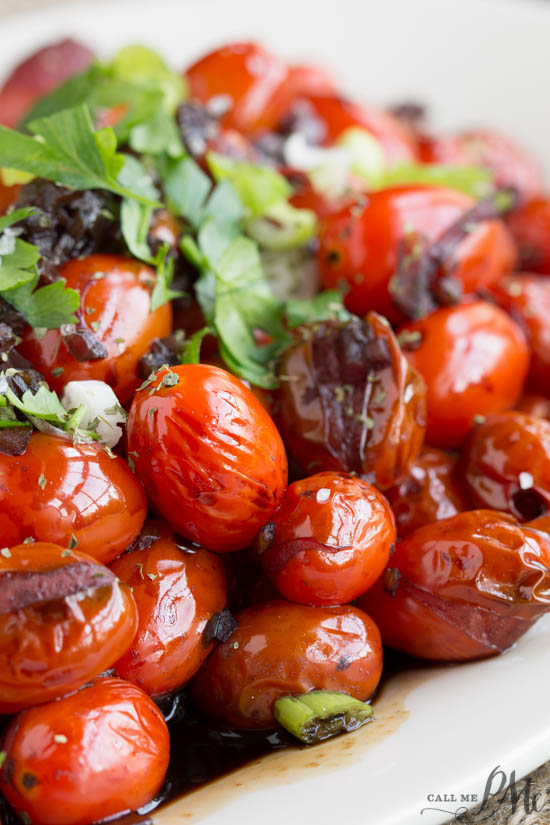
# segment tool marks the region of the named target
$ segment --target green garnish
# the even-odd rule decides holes
[[[344,693],[319,690],[303,694],[279,698],[274,705],[274,715],[277,722],[297,738],[309,745],[322,741],[344,731],[352,731],[370,721],[373,715],[371,706]]]

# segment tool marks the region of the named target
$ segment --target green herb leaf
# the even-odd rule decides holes
[[[491,172],[484,168],[473,166],[460,166],[437,164],[414,164],[401,164],[385,170],[371,180],[371,189],[379,189],[403,185],[421,184],[441,186],[461,191],[477,199],[486,196],[490,190],[493,180]]]
[[[121,231],[124,239],[129,250],[133,256],[148,263],[153,263],[154,259],[148,244],[147,239],[150,227],[153,211],[152,207],[129,198],[125,198],[122,202],[120,211]]]
[[[6,397],[10,404],[20,410],[27,415],[54,422],[65,422],[67,415],[56,393],[49,390],[45,385],[41,385],[34,395],[29,389],[24,392],[20,400],[8,386],[6,392]]]
[[[77,319],[74,313],[80,305],[80,293],[72,288],[66,288],[64,278],[48,285],[35,290],[38,280],[37,274],[32,280],[17,288],[2,293],[2,297],[19,311],[30,325],[36,328],[56,329],[67,323],[76,323]],[[4,266],[0,265],[0,276]]]
[[[234,186],[249,217],[257,217],[264,214],[272,206],[279,201],[286,201],[292,192],[292,188],[284,176],[275,170],[264,166],[258,165],[210,152],[207,156],[207,162],[210,170],[216,181],[229,180]]]
[[[309,300],[294,299],[286,302],[286,317],[288,326],[292,329],[306,323],[335,319],[343,321],[349,320],[352,316],[343,306],[341,293],[336,290],[322,292]]]
[[[24,219],[28,217],[36,211],[34,207],[25,207],[14,211],[0,218],[0,232]]]
[[[200,351],[202,342],[207,335],[212,334],[211,327],[205,326],[192,335],[192,336],[189,340],[185,342],[184,348],[181,357],[181,364],[198,364],[200,361]]]
[[[174,262],[173,258],[169,254],[170,249],[167,243],[159,250],[156,279],[151,298],[151,311],[155,310],[159,307],[168,302],[183,295],[181,291],[172,290],[170,286],[173,280]]]
[[[175,159],[166,159],[158,165],[169,209],[176,214],[186,218],[194,227],[198,226],[202,217],[204,204],[212,186],[210,179],[202,170],[195,161],[187,157]]]
[[[149,118],[138,123],[130,130],[129,141],[130,146],[135,152],[156,155],[164,153],[171,157],[179,157],[186,154],[177,125],[171,113],[163,109],[158,109]]]
[[[280,201],[271,205],[262,216],[249,220],[246,224],[246,232],[265,249],[280,250],[285,250],[304,245],[314,237],[317,229],[317,219],[315,214],[312,210],[296,208],[286,201]]]

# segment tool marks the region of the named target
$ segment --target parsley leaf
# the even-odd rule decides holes
[[[286,319],[289,327],[293,329],[303,324],[318,321],[322,321],[334,319],[344,321],[349,320],[352,316],[343,306],[341,292],[334,290],[320,292],[310,300],[294,299],[286,302]]]
[[[207,325],[193,334],[185,343],[181,357],[181,364],[198,364],[200,361],[200,351],[203,339],[213,332]]]
[[[51,284],[35,289],[38,282],[38,275],[32,280],[17,288],[2,293],[2,297],[19,311],[30,325],[36,328],[56,329],[65,324],[77,323],[77,319],[74,313],[80,305],[80,293],[72,288],[66,288],[64,279],[57,280]],[[3,269],[0,265],[0,276]]]
[[[25,219],[35,212],[34,207],[25,207],[14,211],[0,218],[0,232],[20,221]]]
[[[151,297],[151,311],[176,298],[181,297],[183,293],[170,288],[173,279],[174,265],[174,258],[169,254],[170,249],[168,244],[164,244],[159,251],[157,258],[157,274],[155,283]]]
[[[234,186],[249,217],[257,217],[263,215],[274,203],[287,200],[292,192],[292,188],[284,176],[272,168],[258,165],[210,152],[207,156],[207,162],[210,170],[216,181],[229,180]]]

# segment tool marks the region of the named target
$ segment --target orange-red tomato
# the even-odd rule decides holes
[[[157,540],[146,539],[143,549],[138,543],[137,549],[125,554],[111,564],[111,568],[118,578],[130,585],[138,609],[139,623],[137,633],[129,650],[114,665],[117,675],[136,684],[150,695],[159,695],[179,688],[193,676],[212,649],[212,638],[208,639],[205,632],[209,621],[224,609],[227,601],[225,579],[221,558],[203,549],[181,549],[171,530],[159,522],[150,522],[145,526],[144,537],[158,536]]]
[[[99,678],[90,685],[58,701],[27,710],[12,721],[4,737],[3,746],[6,756],[0,775],[0,788],[12,806],[35,825],[86,825],[142,807],[154,798],[161,788],[169,762],[169,733],[161,713],[151,699],[136,686],[115,678]]]
[[[41,541],[51,541],[66,547],[74,546],[103,563],[107,563],[124,551],[137,536],[145,520],[147,512],[147,501],[141,484],[121,457],[110,458],[99,445],[74,443],[36,431],[30,438],[25,454],[11,457],[0,452],[0,534],[5,544],[17,544],[29,537]]]
[[[91,358],[88,352],[79,353],[60,330],[50,330],[42,337],[32,328],[27,328],[19,349],[46,378],[50,387],[59,392],[65,384],[73,380],[94,379],[104,381],[112,387],[121,403],[127,403],[141,382],[138,372],[138,360],[147,352],[154,338],[161,338],[170,334],[172,327],[172,311],[169,302],[152,311],[150,305],[152,288],[156,277],[152,269],[139,261],[112,255],[95,254],[83,259],[73,259],[58,269],[68,286],[81,294],[81,305],[76,314],[78,319],[77,327],[92,335],[100,345],[100,351]]]
[[[520,265],[523,270],[544,274],[550,274],[550,198],[537,197],[522,205],[508,216],[507,223],[519,249]]]
[[[273,514],[283,497],[287,480],[287,460],[282,441],[269,415],[250,391],[236,377],[216,367],[201,364],[179,366],[158,371],[150,383],[135,395],[128,422],[128,445],[138,474],[155,509],[182,535],[212,550],[222,552],[245,547]]]
[[[442,447],[455,447],[460,445],[473,425],[475,417],[503,411],[513,406],[520,397],[529,365],[529,350],[524,334],[503,310],[487,302],[477,301],[449,308],[440,309],[422,320],[404,327],[400,334],[401,342],[405,332],[409,345],[403,344],[409,362],[425,379],[427,390],[427,412],[428,422],[426,440],[432,445]]]
[[[6,213],[8,209],[16,200],[21,186],[7,186],[3,185],[0,177],[0,216]]]
[[[471,432],[463,447],[459,467],[465,488],[476,506],[505,511],[513,514],[519,521],[529,521],[545,514],[550,510],[550,422],[516,411],[512,411],[490,416]]]
[[[519,401],[516,408],[520,411],[530,415],[550,421],[550,398],[532,394],[526,394]]]
[[[399,543],[388,569],[379,580],[359,601],[360,606],[371,614],[379,626],[384,644],[414,656],[433,660],[458,661],[490,656],[509,647],[545,612],[550,611],[550,540],[544,534],[519,526],[513,517],[496,511],[474,510],[424,526],[410,534]]]
[[[324,288],[336,288],[344,284],[347,290],[345,300],[346,307],[360,316],[373,309],[396,322],[403,317],[395,306],[391,291],[391,280],[401,261],[406,259],[418,242],[434,243],[474,205],[474,200],[461,192],[434,186],[403,186],[373,192],[360,204],[349,206],[329,216],[320,225],[318,261]],[[465,294],[475,293],[480,287],[492,284],[513,267],[516,259],[516,249],[508,231],[500,219],[480,222],[457,247],[444,268],[460,285]]]
[[[282,503],[270,522],[259,534],[258,543],[263,567],[283,597],[291,601],[317,606],[345,604],[355,599],[376,581],[388,562],[392,545],[396,539],[395,525],[388,502],[374,487],[355,477],[326,471],[290,484]]]
[[[137,626],[137,609],[128,586],[118,581],[111,571],[88,556],[45,542],[36,542],[2,549],[0,556],[0,714],[13,713],[36,704],[47,702],[76,689],[112,665],[131,645]]]
[[[236,615],[239,625],[227,642],[216,648],[192,684],[194,698],[203,712],[212,720],[242,729],[266,729],[274,726],[273,704],[280,696],[306,692],[313,689],[340,690],[362,700],[368,699],[377,687],[382,669],[382,650],[379,631],[373,621],[362,611],[354,607],[310,607],[278,601],[252,606]]]
[[[468,502],[459,482],[456,470],[457,458],[436,448],[425,447],[411,467],[408,474],[399,484],[384,493],[391,506],[395,519],[400,538],[426,524],[448,518],[468,508]]]

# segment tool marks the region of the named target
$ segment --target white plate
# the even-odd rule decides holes
[[[352,94],[376,102],[419,100],[429,103],[438,127],[485,125],[499,127],[524,142],[550,168],[550,119],[546,105],[546,85],[550,76],[550,4],[530,0],[342,0],[332,3],[315,0],[157,0],[147,3],[127,2],[70,5],[0,21],[0,73],[35,46],[62,35],[80,36],[106,54],[126,42],[140,40],[159,48],[178,66],[210,47],[229,40],[256,36],[289,58],[316,58],[333,69]],[[550,616],[506,655],[486,662],[457,667],[422,670],[393,678],[376,706],[377,722],[356,733],[307,752],[281,752],[226,778],[153,815],[158,825],[200,822],[209,825],[238,823],[334,825],[345,818],[346,825],[438,825],[468,803],[460,796],[482,795],[488,775],[497,765],[519,777],[550,758],[550,718],[547,687],[550,676]],[[430,797],[445,794],[457,800],[431,801]]]

